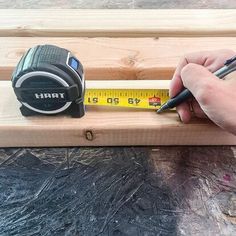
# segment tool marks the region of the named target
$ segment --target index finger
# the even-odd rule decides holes
[[[207,59],[209,52],[207,51],[203,51],[205,52],[197,52],[185,55],[179,62],[176,69],[170,84],[170,97],[172,97],[176,96],[179,92],[183,90],[183,83],[181,77],[181,72],[184,66],[185,66],[190,63],[196,63],[194,64],[204,65]]]

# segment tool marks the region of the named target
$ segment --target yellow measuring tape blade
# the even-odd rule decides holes
[[[90,88],[86,89],[85,96],[85,105],[109,106],[138,108],[151,109],[157,109],[166,102],[169,98],[169,89],[94,89]]]

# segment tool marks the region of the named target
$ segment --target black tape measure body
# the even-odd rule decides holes
[[[54,115],[60,113],[68,113],[75,117],[81,117],[85,114],[84,105],[85,84],[82,63],[72,55],[70,51],[53,45],[39,45],[28,50],[26,54],[20,60],[12,76],[12,85],[18,100],[23,104],[20,109],[23,116],[28,116],[38,114]]]

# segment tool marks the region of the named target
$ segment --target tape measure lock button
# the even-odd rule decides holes
[[[42,114],[49,115],[61,113],[68,113],[73,117],[81,117],[85,114],[84,107],[84,77],[82,64],[68,50],[52,45],[39,45],[28,50],[26,54],[20,60],[12,76],[12,85],[17,98],[21,102],[22,106],[20,108],[22,115],[27,116],[38,114]]]

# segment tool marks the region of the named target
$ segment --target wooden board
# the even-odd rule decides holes
[[[137,79],[141,80],[152,79],[171,79],[176,66],[179,60],[183,55],[194,51],[209,50],[215,50],[225,48],[230,48],[236,51],[236,38],[232,37],[221,37],[189,38],[72,38],[38,37],[34,38],[26,37],[21,38],[13,37],[0,37],[0,45],[4,45],[0,50],[0,80],[9,80],[11,76],[13,69],[16,65],[26,50],[31,47],[40,44],[54,44],[72,51],[81,61],[85,68],[86,80],[99,80],[112,79],[116,80]]]
[[[98,10],[60,9],[48,9],[44,10],[22,9],[17,10],[3,9],[0,12],[0,36],[87,36],[94,37],[101,36],[118,37],[122,36],[131,37],[156,36],[154,37],[166,36],[236,36],[236,10],[191,10],[187,9],[171,10]]]
[[[85,115],[82,119],[77,119],[66,116],[56,116],[48,117],[44,116],[24,117],[19,112],[19,104],[15,97],[9,82],[0,81],[0,147],[20,147],[24,146],[28,147],[59,146],[99,146],[144,145],[236,145],[236,137],[222,130],[208,121],[195,119],[189,124],[185,125],[180,122],[176,112],[169,112],[165,114],[158,115],[153,111],[129,109],[121,109],[88,107]],[[151,88],[155,87],[155,81],[148,81]]]

